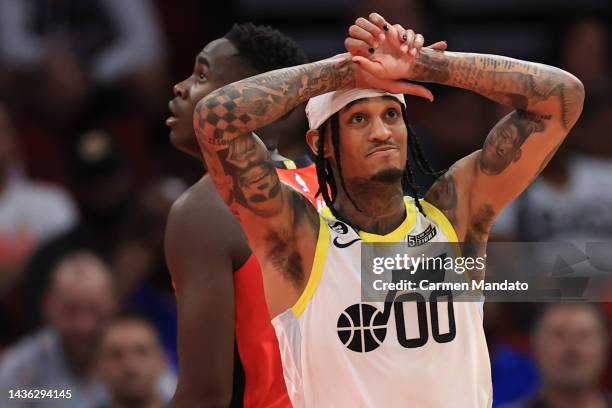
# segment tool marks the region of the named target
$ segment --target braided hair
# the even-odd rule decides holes
[[[328,121],[337,169],[341,187],[349,200],[357,210],[361,211],[347,190],[342,172],[339,144],[339,115],[337,111],[324,123],[318,128],[319,136],[315,161],[316,170],[319,187],[316,196],[322,196],[327,206],[337,219],[342,219],[333,206],[337,196],[337,184],[333,174],[330,162],[324,156],[325,132]],[[405,106],[401,104],[402,116],[408,130],[408,149],[421,173],[437,178],[446,172],[446,170],[434,170],[427,160],[415,132],[409,122]],[[409,190],[413,196],[418,210],[425,215],[419,200],[420,190],[415,180],[413,170],[407,157],[402,178],[402,187],[404,191]]]

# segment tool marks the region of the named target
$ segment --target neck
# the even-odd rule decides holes
[[[573,407],[596,408],[602,408],[606,407],[606,402],[601,392],[594,386],[588,386],[577,388],[562,386],[558,386],[551,384],[544,384],[540,392],[541,397],[551,408],[568,408]]]
[[[402,223],[406,215],[401,182],[376,182],[360,179],[346,180],[346,186],[353,200],[362,212],[358,211],[348,198],[339,182],[337,199],[334,206],[341,217],[354,227],[363,231],[383,235],[393,231]]]
[[[70,352],[67,347],[64,347],[64,352],[66,365],[70,372],[72,372],[75,376],[85,378],[89,376],[91,372],[92,365],[93,359],[89,356],[78,356],[71,353]]]

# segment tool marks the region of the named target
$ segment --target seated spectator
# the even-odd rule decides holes
[[[44,303],[44,312],[47,322],[46,326],[6,350],[0,361],[0,393],[6,397],[9,389],[36,389],[71,390],[71,398],[62,400],[42,399],[37,401],[37,407],[90,407],[99,405],[105,402],[106,398],[104,387],[93,376],[95,354],[101,332],[112,318],[116,308],[116,297],[113,278],[109,270],[100,259],[90,253],[78,252],[65,257],[53,272]],[[22,402],[3,398],[3,407],[17,406]]]
[[[597,242],[612,240],[612,179],[610,175],[612,171],[612,161],[573,153],[570,146],[562,146],[538,179],[516,200],[502,212],[495,222],[492,233],[510,240],[515,239],[522,241],[568,241],[583,247],[585,242]]]
[[[108,327],[103,335],[97,360],[97,372],[105,384],[110,395],[110,404],[100,406],[99,408],[118,408],[122,407],[139,408],[162,408],[162,399],[156,386],[162,374],[166,363],[162,349],[159,335],[151,324],[145,320],[137,317],[124,317],[116,320]]]
[[[16,135],[8,112],[0,103],[0,294],[5,293],[20,280],[23,267],[37,246],[66,231],[75,225],[78,220],[78,212],[70,196],[63,190],[57,187],[35,183],[20,175]]]
[[[589,408],[612,407],[612,399],[600,388],[600,382],[607,359],[608,342],[607,331],[607,321],[598,306],[594,304],[557,303],[547,305],[537,319],[532,336],[533,353],[538,366],[541,378],[539,389],[534,396],[504,407],[509,408]]]
[[[92,0],[85,2],[77,0],[0,0],[0,67],[8,72],[11,97],[19,99],[18,104],[28,103],[23,94],[28,92],[31,108],[41,107],[40,111],[50,119],[63,118],[67,120],[87,102],[94,89],[116,85],[117,89],[128,88],[139,96],[132,99],[145,105],[152,100],[159,103],[164,81],[164,70],[165,40],[156,11],[155,6],[151,0]],[[32,82],[35,78],[39,78],[35,86]]]
[[[63,258],[52,272],[43,303],[43,312],[47,325],[5,351],[0,360],[0,393],[7,395],[9,389],[71,389],[71,400],[39,400],[37,407],[66,407],[89,408],[107,404],[108,395],[101,381],[95,377],[95,359],[101,336],[117,310],[118,300],[114,275],[101,259],[89,252],[80,251],[71,253]],[[157,388],[163,401],[167,403],[174,393],[176,382],[176,373],[167,366],[158,380]],[[6,400],[7,404],[1,408],[19,406],[18,400]]]

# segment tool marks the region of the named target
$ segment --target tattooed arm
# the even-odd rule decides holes
[[[492,55],[444,52],[439,52],[423,49],[415,58],[411,78],[416,81],[433,82],[462,88],[476,92],[494,101],[516,109],[506,116],[489,132],[482,149],[461,160],[439,183],[454,184],[449,190],[455,191],[459,202],[455,208],[448,210],[449,215],[455,218],[463,237],[482,242],[486,239],[495,215],[526,188],[541,172],[580,116],[584,98],[584,90],[581,82],[572,75],[555,67]],[[429,197],[433,199],[438,187],[435,186]]]
[[[434,83],[461,88],[478,93],[494,101],[516,109],[504,118],[491,130],[484,143],[483,148],[457,162],[432,188],[426,197],[442,208],[456,228],[460,239],[486,240],[489,229],[496,214],[524,190],[544,168],[580,115],[584,98],[584,89],[580,81],[572,75],[555,67],[494,55],[438,51],[421,47],[412,54],[401,50],[402,42],[397,35],[395,27],[388,25],[380,15],[372,13],[369,20],[380,29],[387,25],[386,39],[371,57],[356,56],[352,58],[364,69],[380,78],[403,78],[414,81]],[[420,37],[409,30],[407,38],[411,39]]]
[[[375,86],[398,92],[422,93],[425,97],[430,95],[423,87],[398,81],[373,79],[369,82],[356,71],[349,55],[345,54],[314,63],[273,71],[230,84],[211,93],[198,103],[194,116],[195,131],[212,178],[223,199],[238,219],[262,267],[268,304],[272,317],[293,305],[301,293],[308,279],[314,255],[319,220],[315,209],[296,191],[280,182],[269,154],[264,145],[252,132],[274,121],[313,96],[338,89],[357,86]]]

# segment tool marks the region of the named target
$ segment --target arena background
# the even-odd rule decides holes
[[[527,192],[526,197],[550,197],[550,201],[519,199],[495,228],[492,240],[571,240],[575,238],[612,241],[612,113],[609,17],[612,8],[609,0],[436,0],[380,0],[375,2],[344,0],[229,0],[221,2],[189,0],[175,1],[153,0],[0,0],[0,317],[0,355],[45,325],[42,299],[50,267],[70,250],[81,248],[94,251],[109,263],[116,277],[124,309],[140,313],[152,321],[159,332],[172,368],[176,363],[176,314],[173,291],[163,256],[163,232],[170,204],[203,173],[202,164],[172,148],[164,122],[173,84],[190,75],[195,55],[206,43],[225,34],[236,21],[271,25],[295,38],[312,61],[342,52],[347,28],[355,18],[375,11],[424,35],[427,43],[446,39],[449,50],[493,53],[556,65],[575,74],[586,86],[586,101],[583,115],[563,146],[537,182],[537,192]],[[443,168],[481,146],[489,130],[506,110],[472,93],[429,85],[437,100],[431,105],[411,97],[408,112],[435,168]],[[531,346],[531,326],[539,304],[489,303],[485,305],[485,328],[492,360],[495,406],[534,393],[542,379],[539,360]],[[593,361],[580,357],[582,340],[579,334],[570,340],[576,343],[575,359],[557,363],[556,368],[571,370]],[[6,194],[7,186],[17,183],[28,191],[16,201]],[[608,363],[600,381],[602,389],[612,390],[610,368]],[[608,315],[612,315],[610,304],[596,305]],[[589,359],[609,359],[607,352]],[[432,181],[422,178],[423,189]]]

